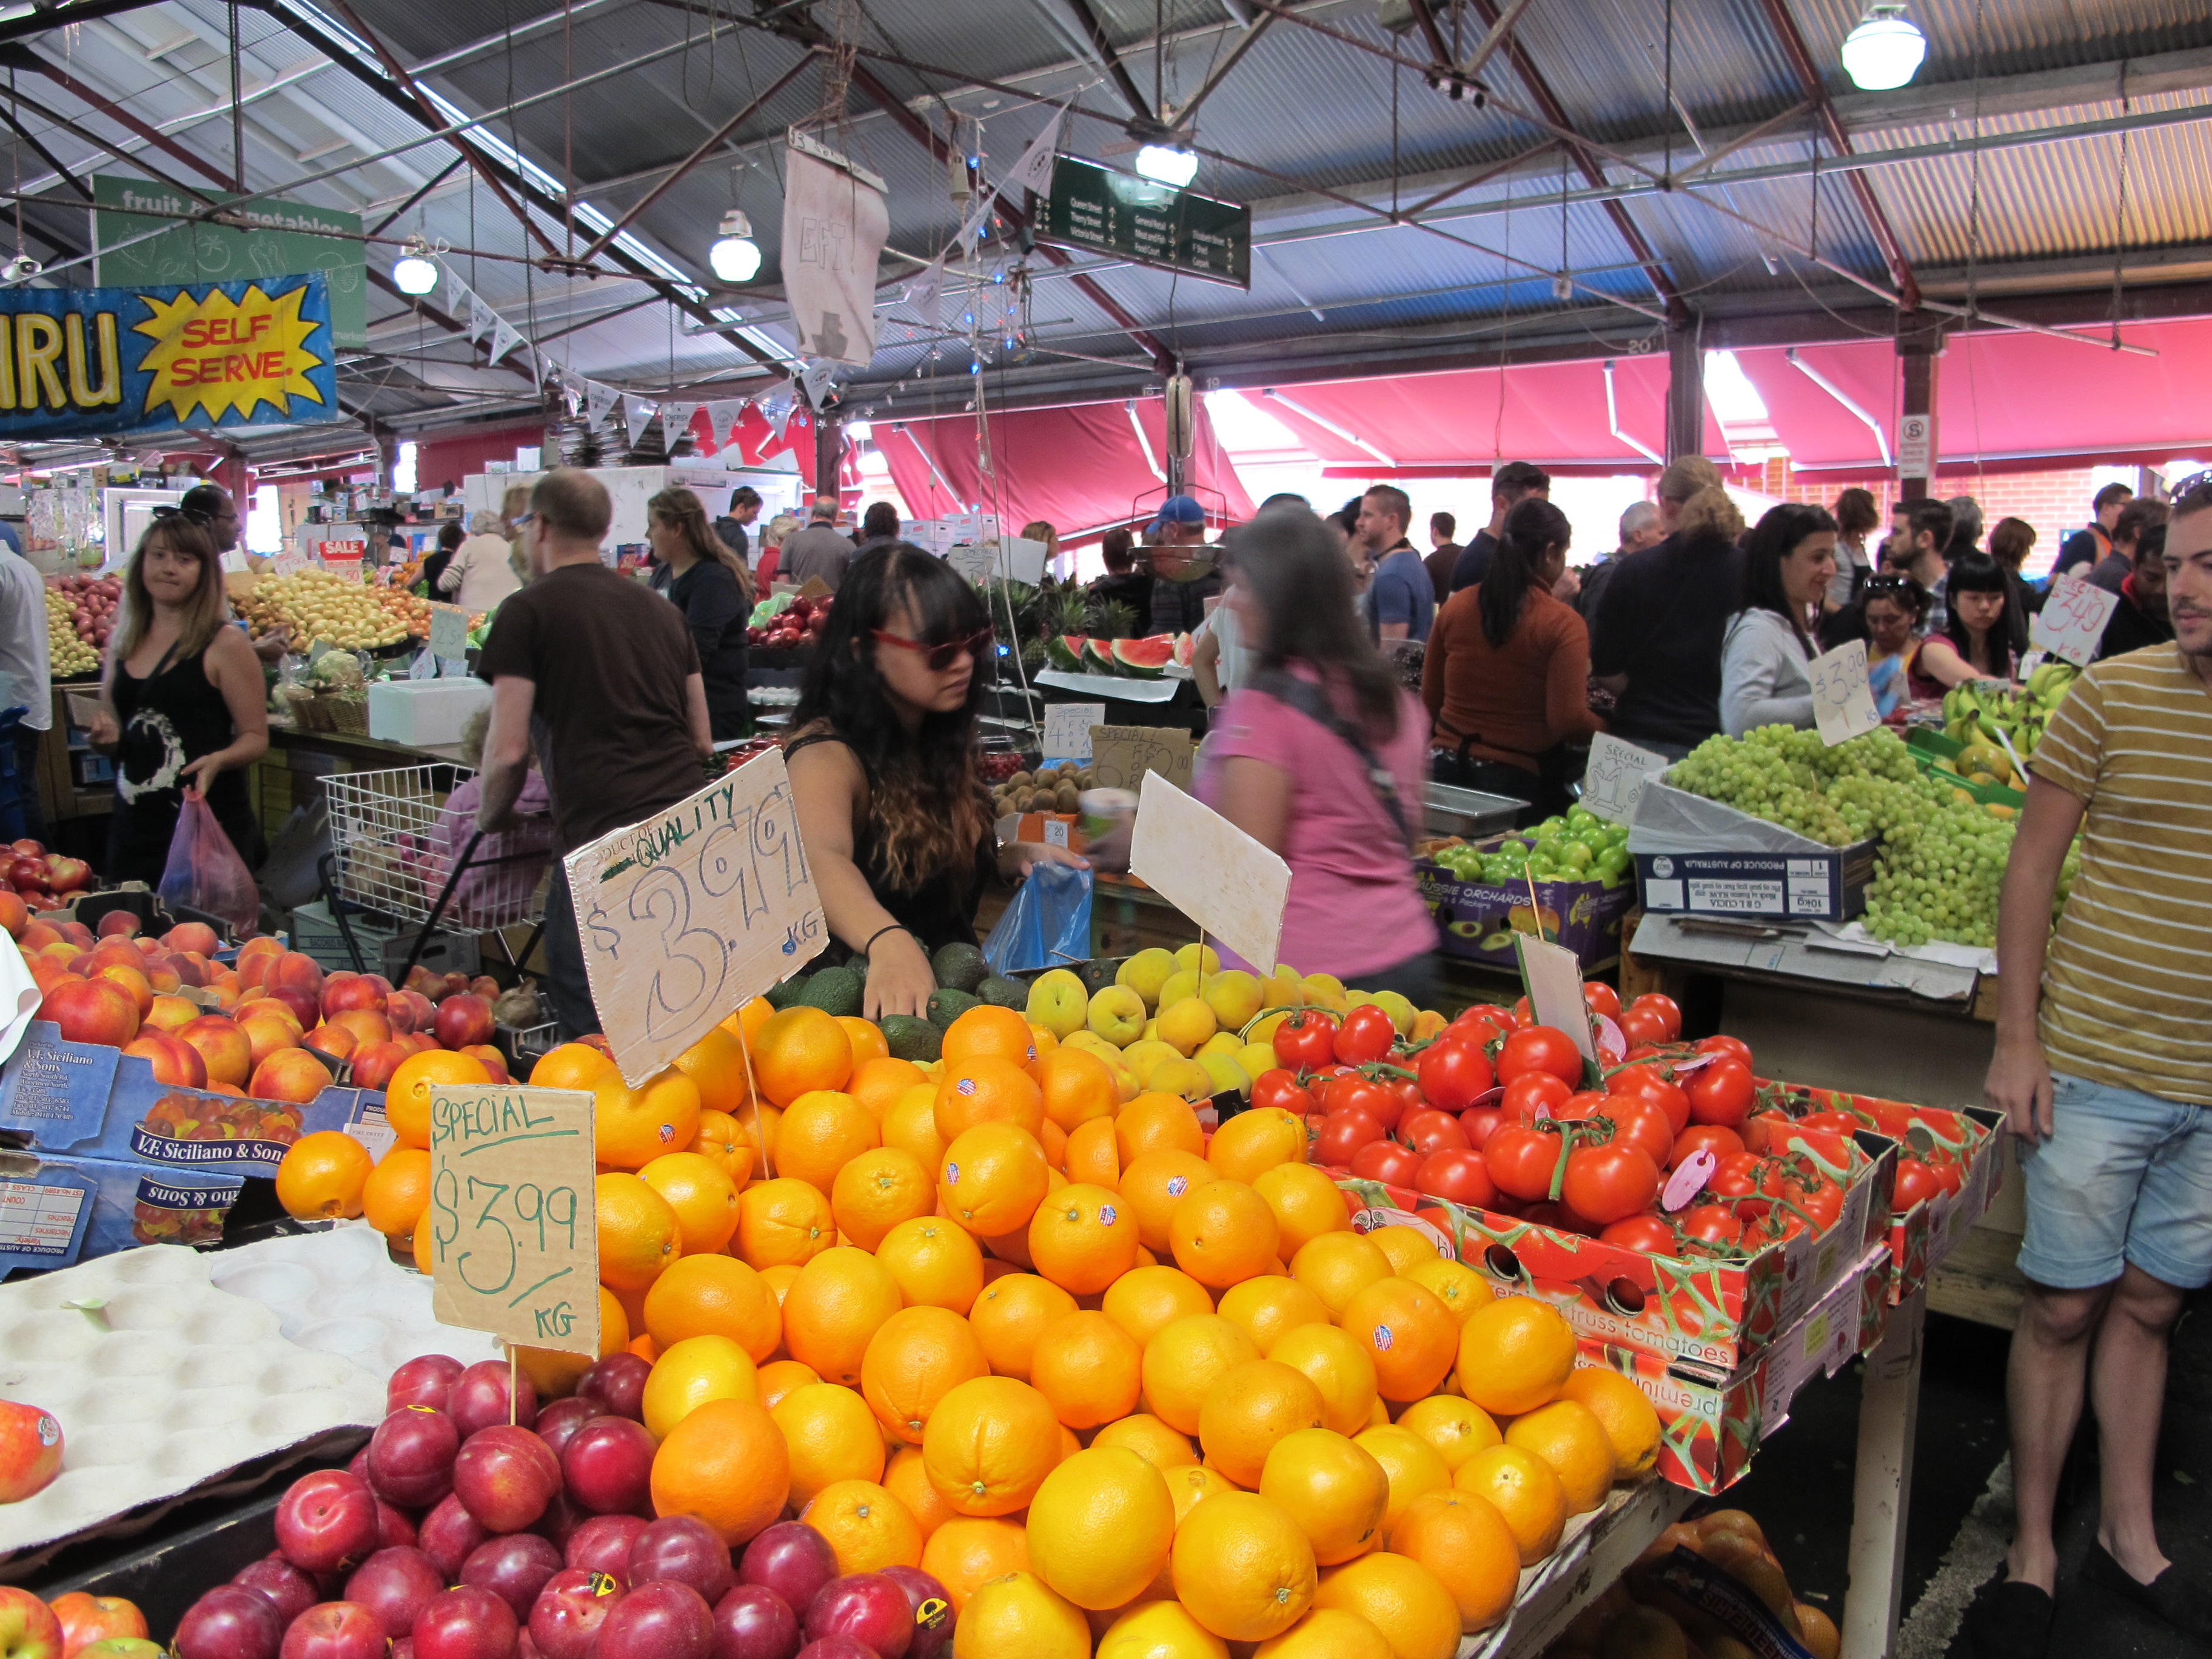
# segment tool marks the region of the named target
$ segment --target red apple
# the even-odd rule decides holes
[[[507,1602],[520,1621],[526,1620],[541,1589],[555,1574],[563,1570],[562,1553],[552,1543],[533,1533],[517,1533],[492,1538],[472,1553],[462,1566],[459,1582],[492,1591]]]
[[[879,1659],[902,1659],[911,1642],[915,1614],[902,1585],[878,1572],[866,1572],[842,1577],[823,1586],[809,1605],[805,1616],[805,1634],[811,1642],[838,1635],[850,1637],[876,1652]]]
[[[441,1046],[453,1050],[489,1042],[496,1031],[490,1003],[480,997],[464,992],[448,995],[437,1007],[431,1029]]]
[[[592,1419],[568,1438],[560,1453],[564,1490],[579,1507],[595,1515],[636,1510],[647,1502],[657,1442],[641,1425],[625,1418],[605,1416]],[[728,1550],[710,1529],[703,1529],[714,1539],[724,1569],[728,1569]],[[670,1524],[658,1520],[647,1530],[649,1538],[653,1528]],[[710,1601],[714,1597],[701,1587]]]
[[[373,1434],[368,1449],[368,1479],[378,1495],[386,1501],[406,1508],[426,1509],[436,1504],[453,1490],[453,1466],[463,1440],[453,1419],[446,1413],[428,1406],[414,1405],[389,1413]]]
[[[879,1570],[882,1575],[897,1582],[905,1591],[915,1618],[907,1659],[942,1659],[950,1652],[956,1626],[947,1591],[938,1577],[919,1568],[894,1564]],[[932,1607],[926,1620],[921,1609]]]
[[[322,1602],[298,1616],[287,1629],[280,1650],[280,1659],[384,1659],[389,1644],[382,1625],[367,1607],[348,1601]]]
[[[43,842],[33,839],[26,838],[17,840],[9,844],[9,851],[17,855],[43,858],[47,850]]]
[[[258,1591],[233,1583],[209,1589],[186,1612],[175,1631],[171,1647],[177,1659],[276,1659],[286,1628],[271,1601]]]
[[[434,1019],[434,1006],[427,996],[410,989],[393,992],[386,1000],[386,1014],[395,1034],[428,1033]]]
[[[533,1429],[557,1456],[562,1453],[568,1440],[587,1422],[607,1414],[599,1401],[571,1395],[554,1401],[541,1407]]]
[[[92,886],[93,878],[90,867],[84,860],[49,854],[44,861],[45,884],[58,895],[81,890]]]
[[[569,1537],[563,1550],[566,1567],[611,1576],[627,1588],[630,1553],[647,1522],[634,1513],[594,1516],[583,1522]]]
[[[289,1561],[309,1572],[331,1572],[366,1559],[375,1548],[379,1528],[375,1497],[368,1484],[345,1471],[324,1469],[295,1480],[276,1506],[275,1525],[277,1545]]]
[[[544,1585],[528,1615],[527,1631],[543,1659],[590,1659],[600,1625],[625,1593],[621,1582],[607,1575],[568,1567],[552,1576]]]
[[[368,1608],[385,1631],[410,1632],[416,1616],[447,1587],[446,1577],[430,1558],[418,1548],[386,1548],[370,1556],[347,1580],[344,1589],[345,1600]]]
[[[11,860],[8,867],[8,879],[19,891],[41,890],[46,888],[48,872],[43,858],[19,855]]]
[[[851,1637],[840,1633],[828,1636],[809,1643],[799,1652],[797,1659],[879,1659],[873,1649]]]
[[[711,1659],[714,1634],[714,1613],[707,1602],[690,1585],[672,1581],[641,1584],[622,1597],[603,1623],[594,1649],[594,1659]]]
[[[64,1659],[64,1637],[59,1620],[40,1598],[26,1590],[12,1586],[0,1586],[0,1655],[9,1659]]]
[[[71,1659],[82,1648],[112,1638],[145,1638],[149,1632],[144,1615],[136,1604],[125,1598],[71,1591],[52,1599],[48,1607],[62,1629],[65,1659]]]
[[[501,988],[497,981],[487,975],[479,975],[469,981],[467,988],[470,994],[483,999],[488,1002],[495,1002],[501,994]]]
[[[416,1527],[414,1521],[400,1510],[379,1498],[379,1548],[416,1547],[417,1540]]]
[[[520,1626],[507,1602],[488,1590],[464,1585],[444,1591],[420,1614],[410,1633],[414,1659],[515,1659]]]
[[[478,1431],[464,1442],[453,1466],[453,1494],[489,1531],[495,1534],[519,1531],[537,1522],[562,1486],[561,1463],[540,1439],[528,1429],[498,1423]]]
[[[467,1510],[455,1496],[449,1495],[434,1506],[417,1528],[417,1547],[432,1559],[447,1583],[458,1582],[459,1569],[468,1556],[491,1535]]]
[[[409,1050],[391,1041],[368,1041],[357,1046],[351,1057],[351,1080],[355,1086],[374,1092],[382,1092],[401,1062],[408,1057]]]
[[[103,1638],[75,1651],[82,1659],[168,1659],[167,1650],[160,1644],[144,1638],[117,1637]]]
[[[59,1474],[65,1443],[60,1423],[52,1413],[38,1407],[0,1400],[0,1504],[21,1501],[43,1490]]]
[[[605,1356],[594,1363],[577,1382],[576,1397],[599,1401],[605,1414],[642,1422],[642,1394],[653,1365],[639,1355],[626,1350]]]
[[[230,1581],[232,1584],[253,1590],[266,1597],[276,1611],[283,1629],[320,1599],[316,1579],[286,1560],[280,1553],[273,1553],[242,1568]]]
[[[748,1542],[738,1567],[740,1582],[763,1585],[776,1591],[795,1611],[806,1608],[821,1588],[838,1577],[837,1559],[827,1539],[811,1526],[796,1521],[773,1523]]]
[[[728,1548],[717,1531],[693,1515],[665,1516],[648,1523],[632,1547],[626,1578],[636,1589],[660,1580],[687,1583],[711,1605],[738,1581]]]
[[[802,1638],[798,1618],[782,1597],[763,1585],[741,1584],[732,1589],[715,1604],[714,1659],[794,1659]]]
[[[526,1429],[534,1426],[537,1412],[536,1390],[527,1373],[517,1371],[513,1412],[509,1405],[510,1366],[503,1360],[484,1360],[468,1366],[453,1383],[447,1407],[464,1442],[484,1427],[511,1423]]]

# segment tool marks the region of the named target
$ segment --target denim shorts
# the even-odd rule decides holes
[[[2090,1289],[2116,1281],[2127,1262],[2170,1286],[2191,1290],[2212,1282],[2212,1109],[2063,1074],[2053,1074],[2055,1133],[2038,1146],[2015,1142],[2023,1173],[2027,1223],[2018,1267],[2029,1279],[2055,1289]]]

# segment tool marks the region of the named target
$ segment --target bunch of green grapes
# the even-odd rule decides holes
[[[1668,781],[1685,790],[1722,803],[1832,846],[1846,845],[1852,838],[1848,825],[1823,796],[1815,763],[1820,743],[1817,734],[1802,733],[1787,726],[1760,727],[1740,740],[1717,736],[1703,742],[1672,769]],[[1811,738],[1810,750],[1801,740]]]
[[[1894,944],[1922,945],[1938,940],[1985,948],[1995,945],[1999,896],[2014,827],[1972,803],[1946,800],[1933,803],[1925,817],[1887,832],[1869,890],[1864,925],[1873,936]]]
[[[1819,746],[1814,762],[1824,779],[1835,780],[1855,776],[1871,777],[1903,784],[1917,783],[1923,776],[1906,743],[1893,730],[1886,726],[1851,738],[1832,748]]]

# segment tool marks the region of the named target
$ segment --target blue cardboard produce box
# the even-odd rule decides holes
[[[1437,923],[1442,952],[1449,956],[1511,968],[1517,964],[1511,938],[1516,932],[1535,933],[1574,951],[1586,972],[1602,969],[1619,959],[1620,922],[1636,897],[1634,884],[1624,879],[1608,889],[1601,881],[1535,881],[1533,901],[1529,883],[1497,884],[1462,882],[1431,860],[1419,860],[1414,866],[1422,894]]]
[[[244,1177],[133,1163],[21,1152],[0,1152],[0,1275],[16,1269],[52,1269],[146,1244],[211,1244],[220,1240],[225,1218],[243,1189]]]

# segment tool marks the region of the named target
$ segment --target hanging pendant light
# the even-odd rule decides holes
[[[1892,90],[1909,83],[1926,57],[1926,40],[1921,31],[1905,15],[1901,0],[1875,0],[1843,44],[1841,53],[1844,68],[1854,84],[1863,90]]]
[[[715,276],[726,283],[739,283],[750,280],[760,269],[763,252],[753,238],[746,214],[734,209],[722,216],[717,238],[709,249],[709,264]]]
[[[438,268],[430,257],[431,251],[426,240],[419,234],[407,238],[399,258],[395,261],[392,270],[392,281],[403,294],[418,297],[434,292],[438,283]]]

